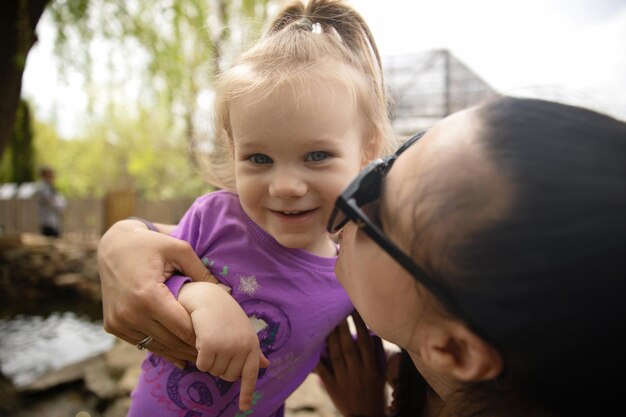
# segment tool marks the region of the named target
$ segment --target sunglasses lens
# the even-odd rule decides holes
[[[382,179],[386,166],[387,160],[385,160],[369,166],[355,179],[341,195],[337,201],[328,226],[329,233],[337,233],[350,219],[357,220],[357,214],[352,206],[362,207],[373,201],[377,200],[380,194]]]
[[[366,174],[363,178],[358,188],[352,197],[356,202],[359,207],[361,207],[366,204],[378,198],[380,194],[380,189],[382,176],[380,171],[374,170]]]
[[[336,206],[331,217],[331,222],[328,231],[331,233],[336,233],[347,223],[348,219],[344,212],[337,206]]]
[[[379,228],[382,229],[379,215],[380,211],[379,209],[380,205],[380,199],[375,200],[370,202],[362,206],[361,209],[370,221]]]

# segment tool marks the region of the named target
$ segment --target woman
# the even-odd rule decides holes
[[[404,348],[428,384],[426,399],[412,415],[509,415],[600,415],[618,402],[616,377],[623,375],[626,283],[626,124],[589,110],[538,100],[502,98],[444,119],[400,155],[371,165],[342,193],[329,224],[329,231],[342,230],[337,275],[366,324],[379,336]]]

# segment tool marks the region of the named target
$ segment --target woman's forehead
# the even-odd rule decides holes
[[[405,246],[422,242],[428,246],[427,251],[437,251],[456,239],[464,239],[468,234],[500,218],[507,213],[512,201],[512,191],[508,181],[498,170],[496,163],[490,158],[481,135],[482,130],[475,112],[470,110],[458,113],[441,121],[426,133],[417,143],[400,155],[386,178],[381,209],[381,217],[387,233],[409,252],[414,249]]]
[[[392,183],[397,182],[398,186],[410,178],[417,178],[426,182],[435,181],[439,183],[443,182],[447,179],[452,179],[456,174],[454,169],[460,165],[464,165],[473,160],[477,159],[476,150],[476,124],[473,116],[469,111],[456,113],[442,120],[436,124],[421,138],[398,158],[391,170],[387,182]],[[404,190],[408,187],[400,187]]]
[[[385,179],[381,216],[389,219],[389,224],[395,224],[401,230],[410,230],[417,226],[414,221],[432,223],[431,219],[437,217],[443,207],[459,193],[464,191],[464,183],[472,181],[472,176],[476,174],[474,167],[485,163],[477,145],[474,123],[470,114],[459,113],[440,121],[412,146],[400,155]]]

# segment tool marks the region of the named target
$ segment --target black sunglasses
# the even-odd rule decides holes
[[[438,282],[434,280],[406,254],[395,244],[388,237],[377,224],[372,221],[365,211],[380,200],[384,178],[400,155],[428,131],[422,131],[409,138],[394,154],[375,160],[363,169],[360,173],[344,190],[337,199],[326,230],[332,234],[339,232],[348,222],[352,221],[360,228],[419,282],[430,291],[449,308],[458,314],[457,304],[449,293]]]

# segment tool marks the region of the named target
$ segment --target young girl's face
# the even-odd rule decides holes
[[[365,161],[365,129],[353,97],[343,86],[319,80],[308,85],[285,83],[268,95],[249,93],[232,101],[230,110],[234,148],[236,187],[244,210],[251,219],[285,247],[305,249],[320,256],[335,256],[335,249],[326,231],[326,225],[338,194],[359,171]]]

